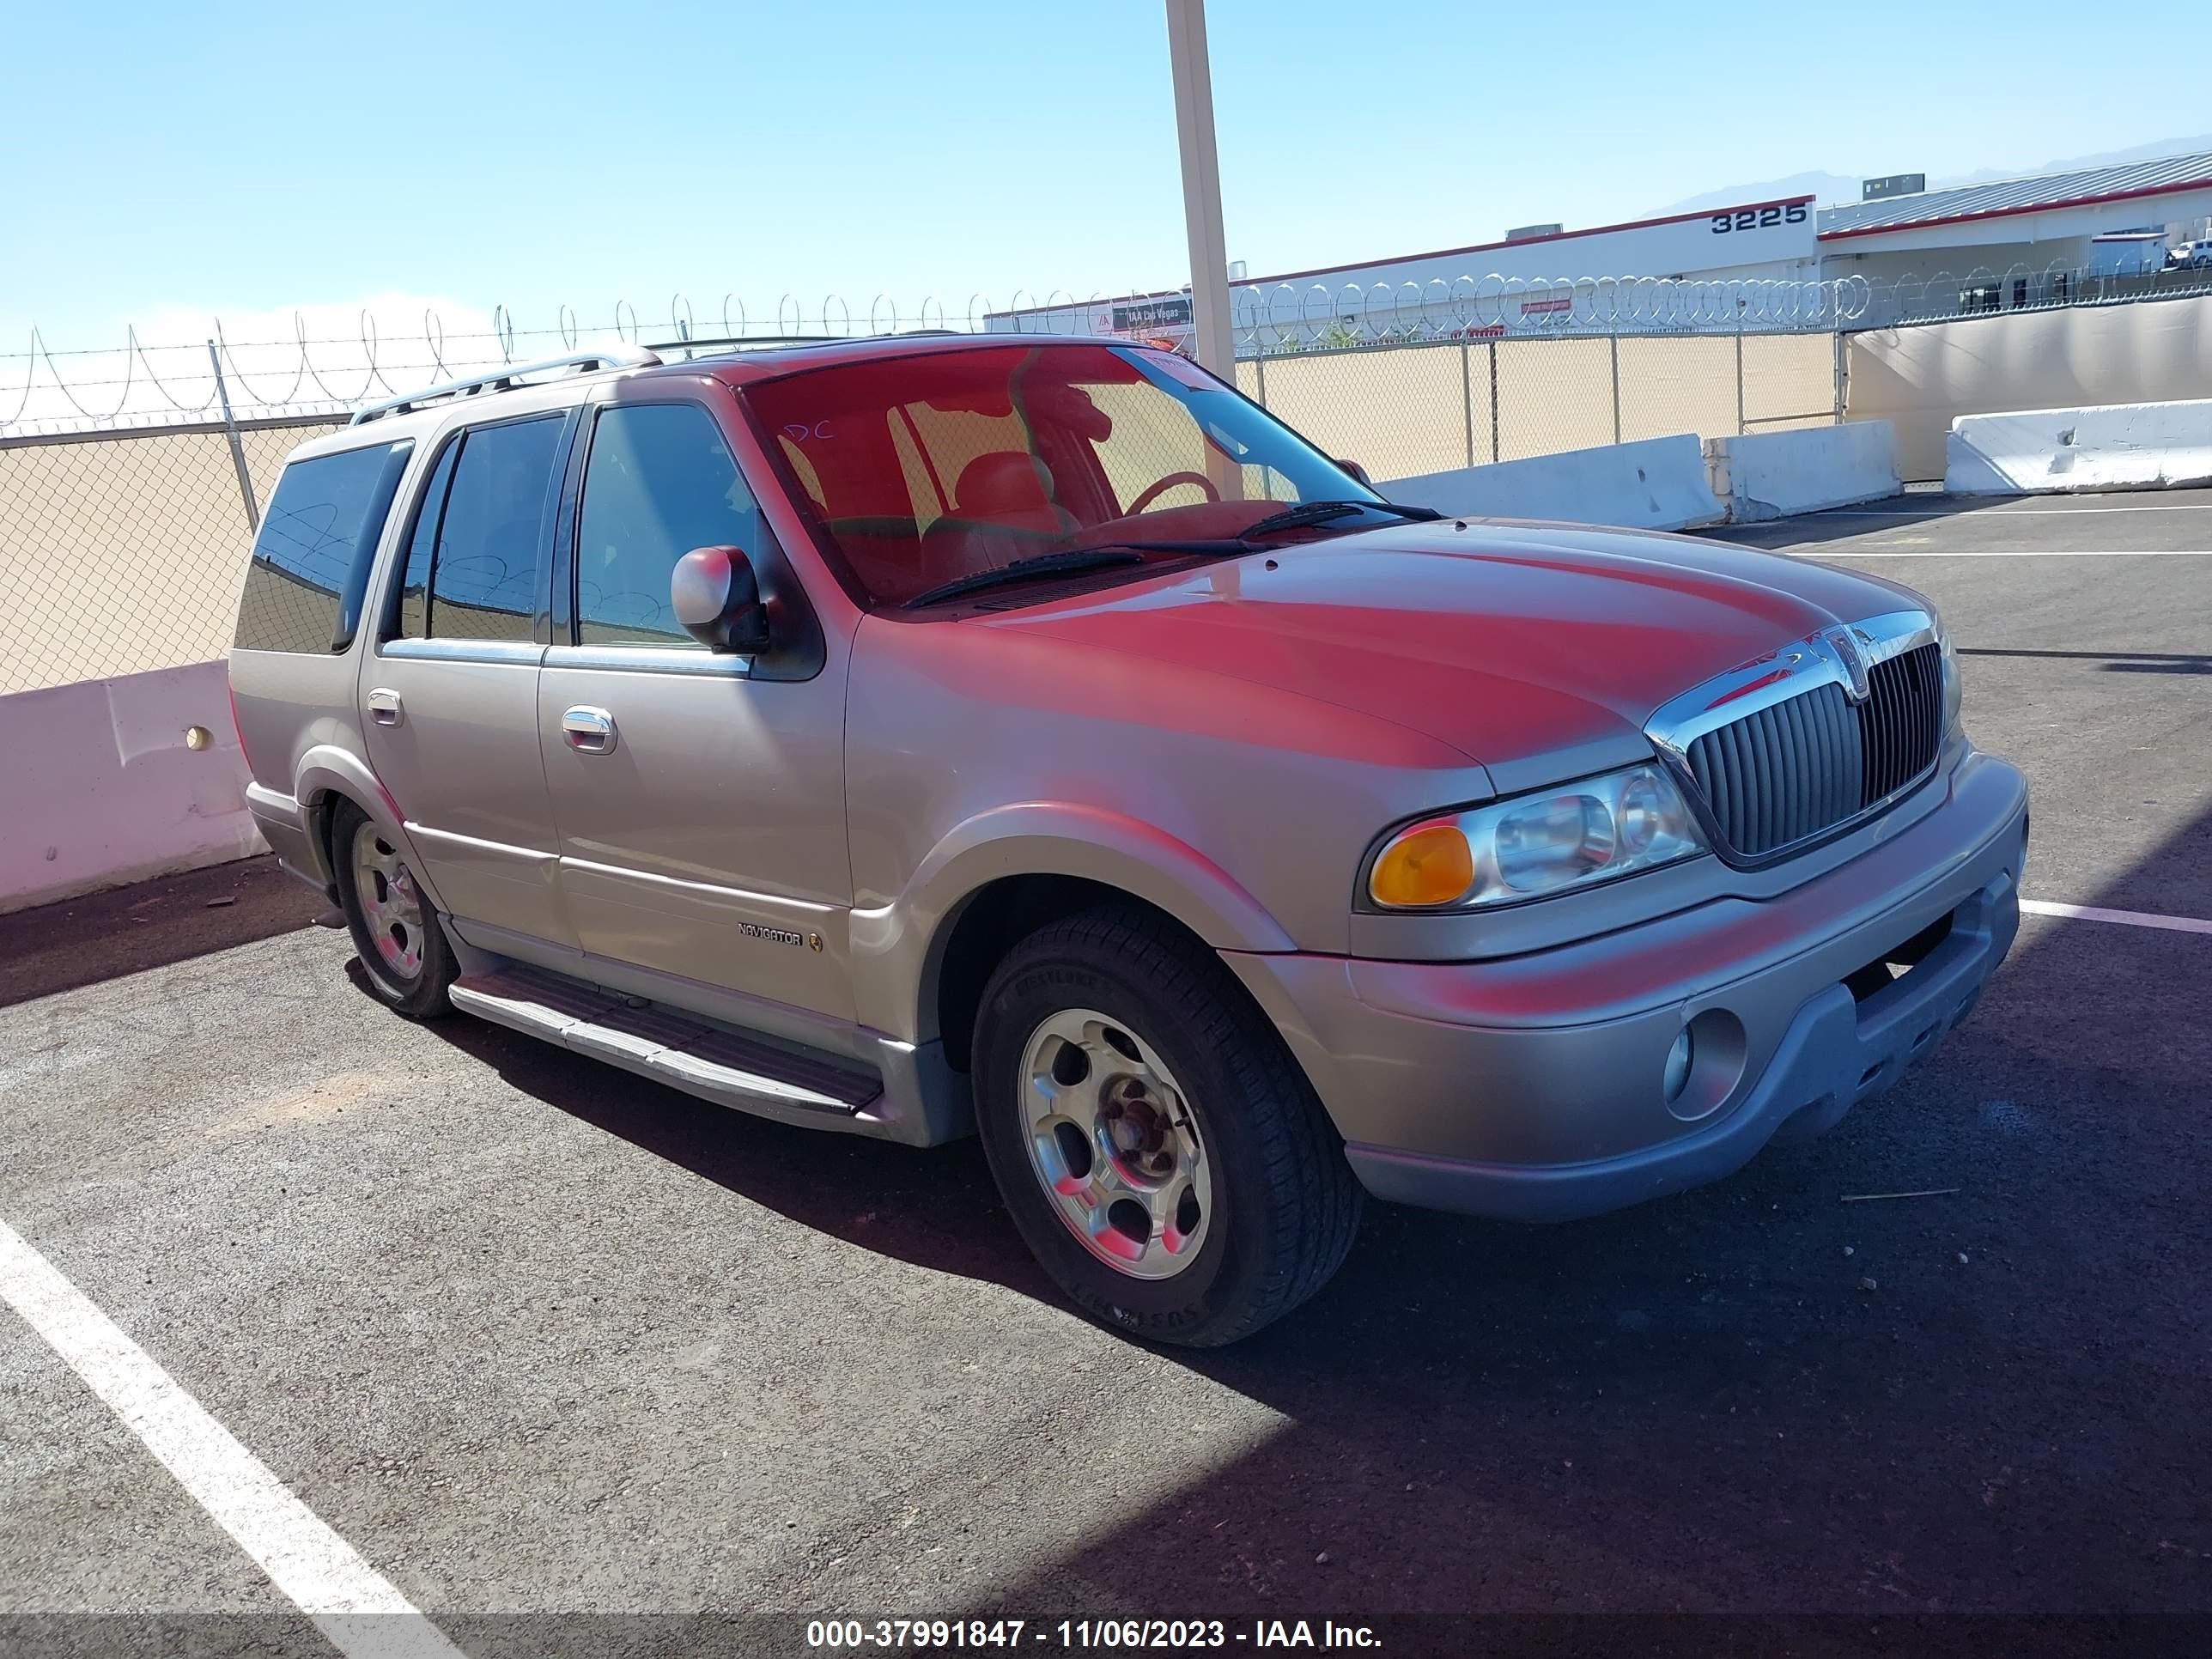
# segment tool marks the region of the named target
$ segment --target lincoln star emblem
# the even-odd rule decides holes
[[[1846,696],[1853,703],[1865,702],[1870,694],[1868,665],[1852,630],[1846,627],[1827,630],[1824,637],[1836,654],[1847,676]]]

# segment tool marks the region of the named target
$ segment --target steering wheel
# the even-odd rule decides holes
[[[1122,516],[1133,516],[1142,512],[1160,495],[1171,488],[1186,483],[1194,484],[1202,489],[1208,501],[1217,502],[1221,499],[1218,489],[1206,476],[1194,471],[1181,471],[1164,477],[1146,488],[1124,508]]]

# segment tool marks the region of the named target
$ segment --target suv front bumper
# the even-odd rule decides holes
[[[2028,820],[2025,779],[2006,762],[1973,752],[1928,787],[1948,790],[1945,802],[1873,849],[1771,900],[1721,900],[1597,939],[1521,957],[1474,963],[1395,963],[1306,956],[1223,953],[1288,1040],[1347,1143],[1347,1157],[1367,1189],[1387,1200],[1507,1218],[1554,1221],[1596,1213],[1714,1180],[1741,1168],[1775,1136],[1821,1133],[1926,1054],[1966,1016],[2014,938]],[[1698,1044],[1688,1082],[1670,1108],[1666,1085],[1669,1052],[1686,1027]],[[1886,983],[1880,965],[1908,955],[1918,958]]]

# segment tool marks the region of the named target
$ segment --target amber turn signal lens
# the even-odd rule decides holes
[[[1370,896],[1377,904],[1392,908],[1426,908],[1451,903],[1463,896],[1474,884],[1474,872],[1470,844],[1455,823],[1442,823],[1415,826],[1395,838],[1376,859],[1370,879]]]

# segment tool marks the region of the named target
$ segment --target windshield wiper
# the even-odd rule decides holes
[[[1129,549],[1115,547],[1078,550],[1034,556],[987,570],[975,572],[940,583],[903,602],[901,609],[920,608],[979,590],[1027,579],[1144,562],[1142,553]]]
[[[1301,502],[1258,520],[1234,537],[1129,541],[1036,556],[950,580],[903,602],[901,609],[920,608],[1005,583],[1141,562],[1146,553],[1164,552],[1230,556],[1258,550],[1252,537],[1326,523],[1369,509],[1413,521],[1431,521],[1445,516],[1435,509],[1380,501],[1365,501],[1344,500]]]
[[[1322,500],[1302,502],[1262,518],[1244,527],[1242,535],[1246,538],[1326,523],[1362,511],[1370,510],[1394,514],[1408,521],[1431,521],[1444,516],[1436,509],[1381,501]]]

